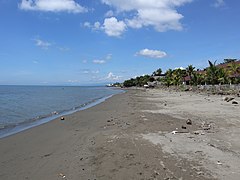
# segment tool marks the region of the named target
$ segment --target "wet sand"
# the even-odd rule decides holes
[[[53,180],[64,179],[72,180],[87,179],[99,179],[103,180],[110,179],[187,179],[238,179],[240,172],[240,145],[239,140],[240,130],[240,106],[223,101],[221,96],[211,96],[196,94],[189,92],[171,92],[160,90],[130,90],[126,93],[117,95],[94,107],[66,116],[64,121],[57,119],[50,122],[14,135],[0,139],[0,179],[8,180],[19,180],[26,179],[35,180],[49,179]],[[185,124],[187,119],[191,119],[192,125]]]

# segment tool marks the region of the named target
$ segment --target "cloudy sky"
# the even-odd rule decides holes
[[[196,68],[203,68],[207,66],[207,60],[216,60],[220,62],[225,58],[240,58],[240,18],[239,13],[240,1],[232,0],[106,0],[0,0],[0,84],[73,85],[87,85],[102,84],[110,82],[122,81],[129,78],[145,74],[149,74],[161,67],[164,71],[169,68],[184,67],[192,63]]]

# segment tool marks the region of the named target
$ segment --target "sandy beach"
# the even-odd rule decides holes
[[[155,89],[148,89],[136,90],[132,89],[123,94],[116,95],[100,104],[85,110],[66,116],[64,121],[57,119],[50,122],[11,136],[0,139],[0,180],[38,180],[42,179],[57,180],[63,179],[72,180],[86,179],[97,180],[117,179],[121,180],[132,179],[153,179],[166,180],[170,179],[189,180],[219,179],[238,180],[240,175],[240,144],[239,140],[240,134],[240,104],[235,105],[230,102],[224,101],[225,96],[201,94],[190,92],[178,92]],[[240,97],[234,97],[236,102],[240,103]]]

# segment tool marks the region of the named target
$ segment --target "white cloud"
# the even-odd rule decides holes
[[[84,27],[91,28],[91,26],[90,22],[85,22],[83,25]]]
[[[70,50],[69,48],[65,47],[58,47],[59,50],[63,52],[66,52]]]
[[[112,18],[105,18],[104,23],[101,25],[100,21],[99,23],[98,21],[93,24],[89,23],[90,22],[85,22],[83,25],[84,27],[92,29],[94,31],[102,30],[103,31],[109,36],[113,36],[118,37],[122,35],[126,30],[127,26],[124,21],[119,21],[114,17],[110,17]]]
[[[52,44],[48,42],[44,41],[40,39],[34,39],[35,43],[35,45],[44,49],[48,49]]]
[[[91,71],[92,74],[99,74],[100,71],[98,70],[94,70],[96,71]]]
[[[113,36],[117,37],[121,36],[126,29],[127,28],[126,24],[122,21],[118,21],[115,17],[110,17],[112,18],[107,18],[104,20],[103,27],[102,27],[107,35],[109,36]]]
[[[112,54],[107,54],[106,59],[107,60],[111,60],[112,58]]]
[[[114,14],[112,10],[110,10],[105,13],[105,17],[112,17]]]
[[[111,55],[110,53],[106,55],[105,58],[101,58],[93,60],[93,63],[97,64],[101,64],[108,63],[106,62],[112,59],[112,53]]]
[[[75,0],[22,0],[20,4],[19,3],[19,8],[23,10],[41,11],[52,12],[61,12],[65,11],[71,13],[80,13],[87,12],[87,9],[74,1]]]
[[[225,4],[224,0],[215,0],[215,3],[212,5],[217,8],[225,6]]]
[[[93,60],[93,63],[98,64],[103,64],[107,62],[105,60],[101,60],[95,59],[97,60]]]
[[[180,30],[182,29],[182,25],[180,21],[183,17],[183,15],[177,12],[176,8],[185,4],[188,3],[192,2],[194,0],[150,0],[146,1],[140,0],[102,0],[102,3],[106,4],[115,8],[119,12],[123,12],[131,14],[135,14],[130,18],[125,19],[125,23],[128,27],[135,28],[140,28],[148,26],[150,26],[154,27],[157,31],[162,32],[170,30]]]
[[[119,76],[115,75],[111,72],[110,71],[106,78],[108,80],[116,80],[114,81],[119,80],[123,77],[121,76]]]
[[[69,80],[66,82],[71,83],[79,83],[81,81],[79,80]]]
[[[38,64],[39,62],[35,60],[33,62],[34,64]]]
[[[89,74],[89,70],[83,70],[82,73],[85,74]]]
[[[98,30],[102,28],[101,27],[100,21],[99,23],[98,21],[94,23],[93,28],[94,30]]]
[[[144,56],[146,57],[160,59],[158,58],[162,58],[168,55],[167,54],[167,53],[163,51],[157,50],[143,49],[136,53],[136,55]]]
[[[81,72],[84,74],[99,74],[100,71],[98,70],[92,70],[86,69]]]
[[[100,30],[102,30],[103,29],[100,22],[96,21],[98,22],[96,22],[93,24],[92,24],[89,22],[84,22],[83,26],[87,28],[89,28],[95,31]]]
[[[178,69],[185,70],[185,68],[181,67],[177,67],[173,69],[177,70]]]

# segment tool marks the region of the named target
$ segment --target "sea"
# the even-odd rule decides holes
[[[58,117],[69,114],[91,107],[104,101],[108,98],[116,94],[125,92],[123,90],[114,88],[104,87],[93,87],[71,86],[9,86],[1,85],[0,88],[0,138],[2,138],[39,125],[50,121]]]

